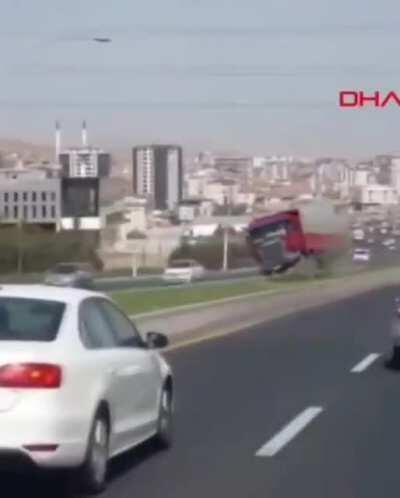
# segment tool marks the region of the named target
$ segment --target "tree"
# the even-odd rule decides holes
[[[98,269],[102,269],[102,262],[97,254],[97,243],[90,233],[76,231],[54,232],[36,225],[23,224],[18,227],[14,226],[0,225],[0,273],[15,273],[18,269],[19,273],[42,272],[59,262],[85,261],[90,262]]]

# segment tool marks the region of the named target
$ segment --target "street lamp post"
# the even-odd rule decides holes
[[[140,247],[138,244],[134,244],[131,250],[132,260],[132,277],[135,278],[138,276],[138,263],[139,255],[141,254]]]

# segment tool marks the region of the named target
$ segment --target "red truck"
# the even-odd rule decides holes
[[[254,219],[249,225],[247,239],[253,255],[260,265],[263,273],[267,275],[274,273],[282,273],[299,262],[302,257],[313,257],[317,258],[323,254],[339,252],[345,249],[348,243],[348,225],[346,216],[337,213],[331,204],[323,202],[314,202],[297,208]]]

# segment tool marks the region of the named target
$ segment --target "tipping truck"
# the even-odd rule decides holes
[[[328,254],[340,254],[348,248],[349,240],[349,224],[346,215],[337,213],[332,203],[324,200],[319,200],[290,209],[259,217],[253,220],[247,228],[247,241],[254,257],[259,264],[262,273],[266,275],[277,273],[282,273],[299,263],[304,258],[313,258],[317,264],[321,256]]]

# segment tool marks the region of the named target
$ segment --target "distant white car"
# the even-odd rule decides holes
[[[107,467],[110,459],[152,437],[163,447],[170,446],[171,440],[173,391],[171,370],[166,360],[154,349],[167,346],[167,337],[154,332],[143,338],[132,322],[107,296],[89,291],[38,285],[22,286],[6,286],[0,287],[0,462],[12,471],[16,468],[57,469],[72,471],[73,479],[85,493],[98,493],[106,486]]]
[[[356,262],[369,262],[370,260],[370,250],[365,248],[358,248],[353,251],[353,261]]]
[[[190,283],[196,280],[200,280],[204,278],[205,272],[205,268],[194,260],[188,259],[181,259],[172,261],[165,270],[163,276],[163,280],[167,283]]]
[[[386,239],[381,243],[384,245],[388,247],[392,246],[396,244],[396,240],[393,238],[388,238],[390,239]]]
[[[364,230],[360,228],[361,229],[357,229],[353,230],[353,240],[359,241],[364,240],[365,236],[365,234]]]

